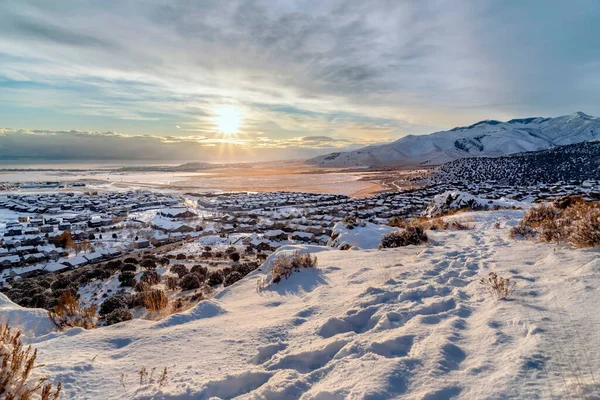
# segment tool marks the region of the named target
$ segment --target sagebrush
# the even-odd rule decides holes
[[[75,295],[69,290],[67,290],[58,297],[56,306],[50,311],[48,313],[51,319],[58,328],[62,330],[63,329],[77,327],[81,327],[85,329],[92,329],[96,327],[97,323],[97,308],[95,303],[88,307],[81,305]]]
[[[32,351],[31,346],[24,348],[21,339],[21,331],[17,329],[11,329],[7,323],[0,325],[0,398],[8,400],[27,400],[37,398],[43,400],[55,400],[59,398],[62,386],[61,381],[57,384],[56,389],[53,390],[52,384],[48,382],[48,378],[44,377],[37,378],[31,377],[32,370],[41,365],[36,365],[37,350]]]
[[[565,199],[561,199],[552,204],[543,204],[529,209],[524,215],[518,226],[511,229],[510,233],[511,237],[537,238],[541,241],[563,243],[569,243],[576,247],[600,247],[600,203],[585,200],[579,197],[571,197]]]
[[[515,283],[509,278],[505,278],[501,276],[494,272],[490,272],[488,278],[480,278],[480,284],[484,285],[490,292],[493,295],[500,299],[505,299],[509,297],[515,287]]]

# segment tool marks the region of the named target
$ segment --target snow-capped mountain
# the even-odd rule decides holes
[[[534,151],[596,139],[600,139],[600,119],[580,112],[569,115],[553,118],[544,118],[540,117],[519,119],[515,119],[505,122],[493,120],[485,120],[466,127],[457,127],[447,131],[438,132],[427,135],[409,135],[391,143],[371,146],[349,152],[334,153],[310,159],[307,163],[319,166],[340,167],[367,166],[401,166],[425,164],[438,165],[464,157],[494,157],[523,152]]]

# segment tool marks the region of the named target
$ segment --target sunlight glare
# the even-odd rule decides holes
[[[216,119],[218,130],[224,134],[230,135],[231,134],[237,133],[241,123],[242,115],[239,109],[232,107],[225,107],[218,110]]]

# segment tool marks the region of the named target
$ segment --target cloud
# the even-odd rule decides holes
[[[288,158],[308,157],[326,153],[337,148],[348,149],[365,144],[355,143],[348,140],[325,137],[301,137],[286,139],[274,139],[266,137],[249,137],[243,136],[231,138],[200,136],[202,135],[174,136],[130,135],[112,132],[33,130],[17,130],[6,128],[0,128],[0,158],[5,160],[16,159],[92,160],[137,160],[158,161],[165,160],[230,162],[262,160],[278,160]]]
[[[302,137],[324,136],[334,140],[315,142],[315,146],[338,146],[387,141],[406,135],[426,133],[488,118],[507,119],[518,116],[566,114],[580,109],[592,113],[600,104],[600,80],[598,47],[593,39],[600,33],[594,22],[600,15],[600,6],[592,0],[580,0],[548,7],[545,1],[499,3],[495,1],[459,2],[448,0],[418,1],[302,0],[273,2],[268,0],[194,1],[141,0],[121,1],[66,0],[58,2],[38,0],[7,0],[0,2],[0,119],[3,125],[31,129],[38,127],[57,130],[114,131],[129,135],[176,136],[194,134],[210,137],[215,135],[214,113],[219,107],[234,106],[245,111],[241,134],[244,145],[255,145],[249,137],[262,137],[277,146]]]

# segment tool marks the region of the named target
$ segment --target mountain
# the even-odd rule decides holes
[[[600,119],[580,112],[569,115],[553,118],[536,117],[532,118],[515,119],[505,122],[490,120],[481,121],[472,125],[434,133],[427,135],[409,135],[391,143],[379,145],[374,145],[350,152],[333,153],[308,160],[307,163],[319,166],[331,167],[378,166],[411,166],[423,164],[439,165],[454,160],[467,157],[494,157],[523,152],[534,151],[596,139],[600,139]]]
[[[553,183],[564,181],[598,179],[600,175],[600,141],[589,141],[533,152],[522,153],[494,158],[482,157],[475,157],[458,159],[442,165],[432,174],[420,181],[427,184],[457,182],[474,183],[496,181],[504,184],[525,186],[540,183]]]

